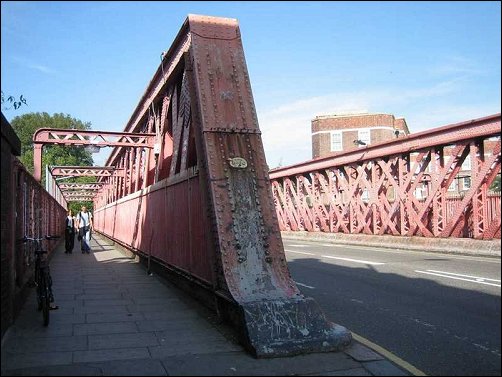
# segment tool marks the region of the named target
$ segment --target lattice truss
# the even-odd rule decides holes
[[[409,236],[442,237],[468,237],[488,239],[501,238],[500,193],[491,200],[488,189],[500,171],[500,136],[497,140],[475,140],[376,158],[272,180],[272,188],[279,222],[281,230],[298,230],[381,235],[385,234]],[[471,167],[469,175],[471,186],[462,197],[451,198],[448,190],[461,176],[462,166],[470,161]],[[487,142],[490,146],[489,153],[485,154]]]
[[[127,173],[123,176],[116,176],[103,180],[105,184],[96,199],[97,206],[103,206],[160,180],[186,173],[189,169],[197,166],[197,158],[194,134],[191,123],[191,105],[187,75],[184,67],[186,62],[182,59],[178,64],[178,69],[181,73],[162,89],[155,100],[151,102],[145,114],[139,122],[136,128],[139,133],[156,133],[156,150],[154,155],[149,150],[134,148],[116,148],[108,162]]]

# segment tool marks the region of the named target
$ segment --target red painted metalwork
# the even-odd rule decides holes
[[[83,176],[105,177],[116,176],[124,176],[124,169],[112,167],[104,166],[106,167],[88,166],[57,166],[50,169],[53,176],[76,176],[74,177]]]
[[[89,200],[92,200],[96,194],[84,191],[74,191],[76,192],[69,191],[65,192],[63,192],[63,195],[67,201],[69,198],[82,197],[87,197],[92,198]]]
[[[275,204],[281,230],[301,230],[312,231],[434,237],[470,237],[480,239],[500,238],[500,211],[488,210],[494,205],[489,202],[489,187],[500,172],[501,163],[500,142],[500,113],[491,116],[433,129],[364,148],[273,170],[270,173]],[[459,175],[468,156],[472,166],[469,174],[471,185],[460,200],[449,198],[448,189]],[[417,190],[424,192],[423,198],[417,196]]]
[[[48,144],[73,145],[77,146],[82,145],[90,145],[100,147],[114,147],[119,146],[132,147],[153,148],[155,141],[155,134],[144,133],[112,132],[55,129],[41,128],[36,131],[33,137],[34,151],[34,176],[36,180],[40,181],[41,177],[42,161],[42,149],[43,145]]]
[[[102,188],[103,182],[99,182],[101,183],[59,183],[58,186],[59,186],[61,190],[99,190]]]
[[[1,185],[0,211],[1,215],[1,332],[2,339],[7,330],[15,321],[21,307],[25,303],[27,295],[32,286],[35,258],[33,244],[19,242],[24,236],[33,237],[38,237],[46,235],[64,235],[65,201],[60,201],[52,196],[34,179],[17,158],[22,153],[21,142],[2,112],[0,133],[1,145],[1,173],[0,177]],[[43,247],[49,253],[53,252],[58,242],[43,241]]]
[[[43,189],[25,169],[19,161],[16,165],[17,188],[16,197],[16,203],[18,215],[16,219],[17,226],[16,235],[17,239],[21,238],[25,235],[39,237],[50,234],[59,235],[63,234],[64,228],[64,219],[67,211],[50,195]],[[19,246],[23,248],[31,246]]]
[[[97,190],[103,190],[104,182],[99,182],[90,184],[68,183],[58,183],[55,177],[61,176],[66,177],[92,176],[95,177],[118,177],[123,176],[127,173],[123,169],[106,166],[105,167],[87,166],[53,166],[49,170],[48,179],[52,181],[52,185],[56,187],[66,201],[92,201],[96,198]],[[79,189],[79,192],[75,192],[74,189]]]
[[[313,300],[302,296],[289,274],[272,198],[265,158],[238,26],[236,20],[190,15],[186,21],[158,69],[125,129],[129,132],[146,133],[156,131],[158,146],[155,151],[136,149],[132,155],[124,148],[116,146],[106,164],[124,169],[125,175],[100,178],[105,183],[95,199],[94,222],[95,229],[137,252],[186,276],[212,292],[221,314],[236,320],[243,336],[243,341],[253,354],[263,357],[338,349],[350,343],[350,333],[343,328],[328,321]]]
[[[93,201],[94,197],[92,196],[76,196],[72,197],[66,198],[67,202],[76,202],[89,201]]]

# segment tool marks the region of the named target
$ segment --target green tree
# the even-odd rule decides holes
[[[498,192],[502,191],[501,190],[501,176],[499,173],[495,178],[491,185],[490,186],[490,190]]]
[[[41,128],[75,129],[84,130],[89,130],[91,126],[90,122],[83,122],[74,118],[69,115],[59,114],[50,115],[45,113],[30,113],[15,117],[11,122],[11,124],[21,142],[21,154],[20,159],[23,164],[30,173],[34,172],[33,153],[33,136],[36,131]],[[72,146],[44,145],[42,156],[42,185],[45,181],[45,166],[89,166],[93,164],[92,154],[82,147]],[[95,177],[82,177],[87,181],[91,178],[95,180]],[[72,179],[67,182],[79,182],[80,180]]]
[[[80,201],[76,202],[72,202],[68,203],[68,208],[72,210],[73,215],[79,214],[77,213],[80,212],[82,206],[86,206],[88,211],[92,213],[93,213],[93,204],[95,204],[91,201]]]

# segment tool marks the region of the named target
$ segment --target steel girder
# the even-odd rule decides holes
[[[488,189],[500,171],[501,162],[500,145],[500,114],[425,131],[385,143],[377,144],[357,150],[270,171],[275,204],[281,230],[299,230],[380,235],[385,234],[407,236],[440,237],[470,237],[480,239],[500,238],[500,194],[490,194]],[[456,181],[469,177],[470,187],[461,197],[453,197],[448,191]],[[467,170],[464,166],[469,160],[472,166]]]
[[[289,273],[272,197],[267,167],[237,20],[190,15],[163,60],[126,127],[125,131],[154,132],[159,136],[160,151],[156,158],[147,153],[139,155],[116,147],[107,162],[132,173],[101,191],[95,201],[95,228],[132,249],[167,266],[212,292],[220,315],[233,321],[242,336],[242,343],[257,357],[271,357],[309,352],[339,350],[350,343],[351,335],[346,329],[327,320],[315,301],[302,295]]]
[[[88,176],[114,178],[115,177],[124,177],[125,173],[124,169],[117,168],[109,166],[100,167],[94,166],[50,166],[50,175],[53,179],[56,186],[58,186],[65,200],[70,201],[91,201],[95,199],[97,190],[103,190],[104,182],[81,184],[83,183],[58,183],[54,177],[73,177]],[[75,192],[76,189],[82,190],[78,192]]]
[[[71,190],[99,190],[103,187],[101,186],[105,183],[61,183],[57,185],[59,186],[61,190],[66,190],[64,191]]]
[[[71,145],[77,146],[90,145],[100,147],[114,147],[118,146],[127,147],[148,148],[150,149],[154,147],[155,139],[156,134],[141,133],[96,131],[55,129],[41,128],[36,131],[33,137],[34,151],[34,176],[37,181],[41,181],[42,157],[42,149],[44,144]]]
[[[66,201],[69,202],[78,202],[87,201],[91,201],[95,198],[94,197],[84,196],[73,196],[75,197],[70,197],[66,198]]]
[[[122,176],[125,174],[124,169],[107,166],[102,167],[92,166],[54,166],[50,168],[50,169],[53,176],[77,176],[75,177],[84,176],[107,177],[118,175]]]

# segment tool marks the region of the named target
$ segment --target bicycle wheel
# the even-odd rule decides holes
[[[43,294],[42,293],[42,289],[41,272],[39,266],[36,266],[35,268],[34,281],[36,286],[37,306],[38,311],[42,311],[42,298]]]
[[[49,322],[50,304],[50,299],[48,283],[46,274],[44,273],[42,276],[41,292],[42,292],[41,298],[42,306],[43,320],[43,324],[44,326],[48,326]]]
[[[37,307],[38,311],[41,311],[42,309],[42,295],[40,286],[37,286]]]

